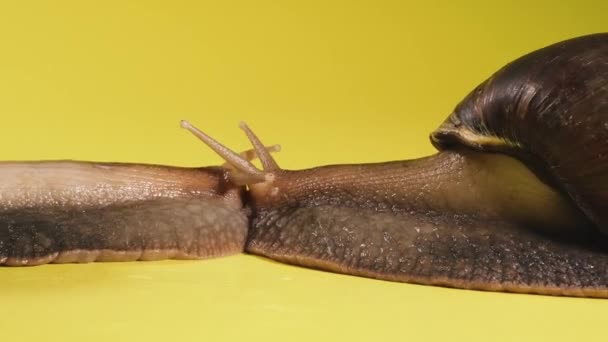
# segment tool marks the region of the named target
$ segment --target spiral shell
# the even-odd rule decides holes
[[[478,86],[457,105],[454,111],[438,129],[431,134],[431,141],[440,150],[459,145],[485,151],[506,153],[522,160],[546,182],[567,194],[570,198],[601,231],[608,234],[608,33],[601,33],[567,40],[530,53],[508,64]]]

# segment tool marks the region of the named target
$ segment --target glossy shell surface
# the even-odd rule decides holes
[[[523,160],[546,181],[567,194],[576,204],[604,233],[608,233],[608,33],[602,33],[567,40],[530,53],[508,64],[478,86],[457,105],[454,111],[438,129],[430,135],[433,143],[439,149],[449,148],[455,145],[464,145],[479,150],[507,153]]]

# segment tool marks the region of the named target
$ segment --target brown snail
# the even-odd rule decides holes
[[[0,265],[36,265],[46,263],[140,260],[213,257],[245,251],[289,263],[331,271],[388,280],[464,288],[575,296],[608,297],[608,84],[608,34],[597,34],[568,40],[537,50],[508,64],[469,94],[430,138],[440,153],[422,159],[359,165],[332,165],[297,171],[281,170],[251,129],[242,125],[255,150],[238,155],[186,122],[181,125],[194,133],[227,161],[225,166],[192,169],[149,165],[72,162],[41,162],[5,163],[0,166]],[[258,170],[248,160],[259,156],[264,170]]]

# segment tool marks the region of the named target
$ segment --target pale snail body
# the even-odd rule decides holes
[[[601,232],[607,228],[608,183],[608,34],[598,34],[562,42],[531,53],[506,66],[472,92],[432,136],[432,142],[441,150],[440,154],[415,160],[359,165],[333,165],[298,171],[281,170],[255,135],[243,125],[264,168],[260,171],[248,161],[254,154],[237,155],[188,123],[182,124],[228,161],[224,167],[189,169],[128,164],[54,163],[4,163],[0,169],[0,265],[33,265],[47,263],[215,257],[245,251],[290,263],[332,271],[389,280],[476,289],[579,296],[608,297],[608,244]]]
[[[136,164],[58,161],[54,162],[9,162],[0,164],[0,264],[13,266],[76,262],[150,260],[173,258],[187,259],[228,255],[241,250],[247,236],[247,218],[242,209],[241,189],[225,181],[225,171],[219,168],[183,168]]]

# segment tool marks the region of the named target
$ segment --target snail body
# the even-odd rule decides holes
[[[360,165],[332,165],[297,171],[281,170],[264,145],[246,125],[241,125],[255,150],[238,155],[187,122],[181,123],[227,161],[223,167],[191,169],[125,164],[104,165],[81,163],[63,164],[58,178],[72,179],[71,174],[85,175],[72,182],[56,183],[57,174],[40,177],[57,164],[29,163],[29,175],[43,183],[22,182],[24,164],[7,163],[0,166],[0,172],[14,175],[0,179],[0,265],[33,265],[51,262],[74,262],[159,259],[164,257],[201,258],[237,253],[244,251],[288,263],[330,271],[387,280],[473,289],[608,298],[608,115],[608,34],[597,34],[564,41],[528,54],[502,68],[468,95],[441,126],[431,134],[431,142],[440,150],[437,154],[420,159]],[[260,170],[249,162],[256,156],[264,167]],[[91,166],[95,171],[81,172]]]
[[[242,209],[241,189],[225,181],[225,170],[218,168],[186,168],[120,163],[103,163],[54,161],[50,162],[7,162],[0,164],[0,265],[17,266],[28,266],[53,263],[112,261],[156,260],[169,258],[184,259],[216,257],[240,252],[247,235],[247,218]]]

